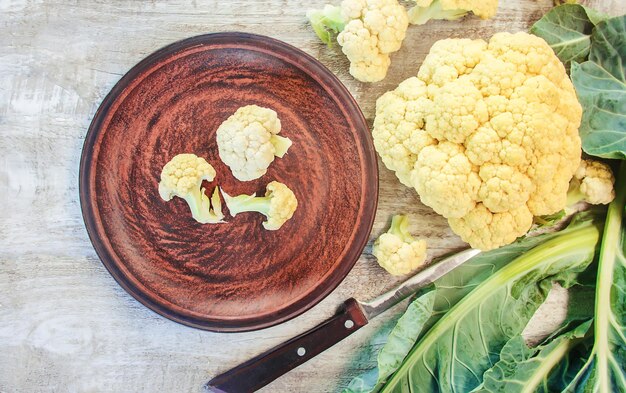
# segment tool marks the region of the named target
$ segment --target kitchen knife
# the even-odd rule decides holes
[[[369,321],[413,294],[419,289],[425,287],[479,253],[479,250],[468,249],[447,257],[419,272],[393,289],[368,302],[362,302],[352,298],[345,301],[334,316],[317,326],[257,356],[234,368],[210,380],[205,386],[206,391],[217,393],[245,393],[257,390],[339,342],[360,328],[366,325]]]

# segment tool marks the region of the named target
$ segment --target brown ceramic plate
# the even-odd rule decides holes
[[[348,273],[365,246],[374,220],[378,193],[377,163],[367,125],[354,99],[336,77],[312,57],[291,46],[268,37],[239,33],[221,33],[193,37],[163,48],[133,67],[115,86],[99,108],[88,131],[81,158],[80,193],[83,216],[92,242],[104,265],[121,286],[144,305],[166,317],[186,325],[216,331],[246,331],[275,325],[306,311],[333,290]],[[261,214],[243,213],[234,218],[226,215],[227,224],[201,225],[193,220],[185,202],[178,197],[167,203],[159,197],[157,186],[163,165],[178,153],[195,153],[210,162],[218,173],[216,181],[205,184],[209,193],[218,183],[228,194],[263,192],[266,184],[275,179],[289,185],[300,203],[292,219],[276,232],[263,230]],[[254,104],[275,109],[282,123],[282,134],[294,142],[286,157],[274,161],[265,176],[252,182],[238,182],[219,158],[214,134],[219,125],[240,106]]]

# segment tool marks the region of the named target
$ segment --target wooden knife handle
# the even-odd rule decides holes
[[[345,338],[369,322],[355,299],[350,298],[342,306],[336,315],[310,330],[293,338],[218,376],[209,381],[205,386],[206,391],[217,393],[245,393],[255,391],[268,384],[284,374],[302,364]]]

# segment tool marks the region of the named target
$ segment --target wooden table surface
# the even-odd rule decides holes
[[[279,326],[255,332],[232,334],[220,334],[192,329],[170,321],[145,308],[123,291],[102,266],[90,243],[82,220],[78,195],[78,168],[82,145],[89,123],[102,99],[127,70],[154,50],[180,39],[209,32],[246,31],[279,38],[311,54],[336,73],[354,95],[371,125],[377,97],[415,73],[433,41],[448,37],[487,37],[498,31],[524,31],[551,7],[552,0],[502,0],[498,15],[490,22],[468,17],[460,22],[434,22],[422,27],[410,27],[402,49],[392,56],[392,65],[386,80],[375,84],[360,84],[347,73],[348,63],[336,45],[332,50],[321,44],[305,21],[305,9],[324,5],[322,1],[270,0],[208,1],[0,0],[0,392],[199,392],[205,380],[309,328],[330,316],[341,302],[351,296],[366,300],[394,285],[397,281],[379,268],[371,255],[371,241],[350,274],[332,294],[305,314]],[[265,388],[266,392],[335,392],[366,365],[359,359],[384,317]],[[428,239],[431,258],[463,245],[434,211],[421,205],[415,192],[402,186],[381,163],[379,208],[371,239],[381,234],[393,213],[408,213],[413,220],[412,233]],[[528,335],[539,334],[562,315],[563,292],[551,297]],[[585,3],[615,15],[626,12],[624,0],[598,0]]]

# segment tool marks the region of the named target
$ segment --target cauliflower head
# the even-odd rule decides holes
[[[390,53],[399,50],[405,37],[408,26],[408,16],[404,7],[395,0],[343,0],[340,7],[327,6],[321,10],[312,10],[307,13],[309,19],[315,31],[323,42],[330,43],[330,36],[334,33],[338,33],[337,41],[350,62],[350,74],[359,81],[366,82],[376,82],[384,79],[390,64]]]
[[[210,200],[205,193],[205,188],[200,188],[203,180],[211,181],[216,177],[216,172],[212,166],[203,158],[199,157],[194,154],[178,154],[169,161],[163,168],[161,174],[161,179],[158,185],[158,190],[162,200],[169,201],[175,196],[182,198],[187,202],[192,213],[192,217],[197,221],[201,223],[219,223],[223,218],[220,199],[217,186]]]
[[[416,76],[403,81],[395,90],[386,93],[377,100],[373,134],[374,144],[386,167],[394,171],[402,184],[415,188],[423,202],[448,219],[453,230],[474,247],[487,250],[507,244],[527,232],[534,216],[550,215],[561,210],[566,206],[569,183],[580,163],[581,141],[578,132],[582,110],[564,67],[547,43],[541,38],[524,33],[498,33],[489,40],[448,39],[435,42]]]
[[[231,169],[234,176],[241,181],[246,181],[256,179],[264,175],[275,157],[283,157],[291,145],[291,140],[278,135],[281,130],[281,123],[275,111],[255,105],[247,105],[239,109],[219,126],[216,135],[220,159]]]
[[[267,230],[277,230],[287,221],[291,219],[298,205],[297,198],[291,189],[284,184],[277,181],[271,181],[266,188],[266,192],[264,197],[257,197],[256,194],[248,195],[231,196],[222,191],[226,203],[230,213],[233,217],[242,212],[257,212],[266,216],[266,220],[262,226]]]
[[[409,19],[410,23],[420,25],[424,24],[432,19],[436,19],[455,20],[463,17],[471,12],[483,19],[488,19],[492,17],[496,14],[498,6],[498,0],[414,0],[416,5],[408,11]]]
[[[570,188],[568,198],[570,204],[583,200],[591,204],[609,204],[615,197],[615,192],[614,188],[615,178],[610,166],[602,162],[590,159],[583,159],[575,173],[570,183]]]
[[[393,275],[404,275],[409,273],[423,265],[426,258],[426,254],[427,244],[425,240],[415,240],[408,232],[408,217],[401,215],[397,215],[392,218],[392,223],[389,231],[381,235],[375,242],[373,248],[373,254],[377,259],[379,265]]]

